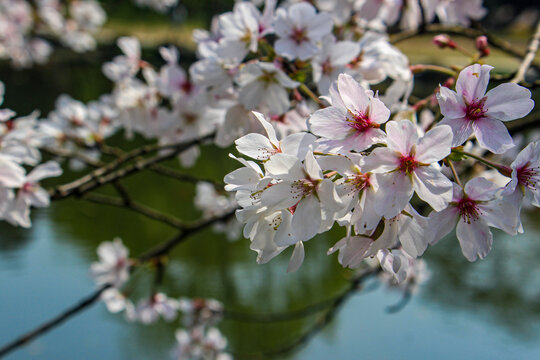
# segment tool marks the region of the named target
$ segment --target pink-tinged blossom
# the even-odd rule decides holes
[[[337,80],[330,89],[330,98],[331,106],[316,111],[309,120],[309,126],[312,133],[330,141],[332,147],[339,147],[344,151],[362,151],[376,143],[384,143],[386,137],[384,132],[380,129],[380,125],[387,121],[390,115],[390,110],[377,98],[373,96],[373,92],[364,88],[349,75],[345,74],[340,74]]]
[[[379,189],[376,195],[375,209],[378,214],[387,218],[392,218],[398,215],[406,207],[414,192],[434,209],[439,211],[445,208],[451,200],[452,194],[452,183],[433,165],[450,154],[452,138],[451,128],[447,126],[437,126],[426,133],[423,137],[419,137],[416,125],[407,120],[387,122],[386,127],[388,147],[377,147],[366,159],[366,169],[378,173],[378,179]]]
[[[129,272],[130,262],[128,257],[129,255],[129,251],[123,244],[120,238],[116,238],[111,242],[107,241],[100,244],[97,250],[99,261],[91,264],[91,274],[95,281],[99,285],[111,284],[115,287],[121,287],[129,278]]]
[[[174,299],[168,298],[164,293],[156,293],[148,299],[140,300],[135,308],[126,308],[126,316],[129,321],[137,321],[143,324],[151,324],[156,322],[160,317],[169,322],[176,319],[179,307],[178,301]]]
[[[300,158],[304,158],[308,150],[310,145],[314,143],[316,139],[313,135],[306,133],[298,133],[290,135],[278,141],[274,127],[265,119],[263,114],[256,112],[252,112],[268,134],[266,136],[256,133],[251,133],[244,136],[235,141],[237,149],[240,153],[257,160],[264,161],[268,160],[274,155],[278,153],[293,155]]]
[[[435,10],[436,13],[442,24],[457,24],[469,27],[471,19],[475,20],[479,20],[485,16],[488,10],[482,6],[483,0],[438,0],[438,5]]]
[[[409,205],[404,211],[393,218],[381,220],[376,229],[352,237],[348,229],[348,235],[336,243],[327,253],[330,254],[339,250],[338,261],[345,267],[355,268],[359,266],[365,258],[377,255],[379,251],[384,250],[391,249],[401,244],[409,256],[417,257],[423,254],[428,244],[423,232],[426,226],[427,220],[416,212],[417,211]]]
[[[339,74],[346,71],[346,66],[357,57],[360,52],[360,46],[358,43],[350,41],[339,41],[338,43],[333,35],[329,35],[323,38],[321,52],[313,58],[312,62],[313,76],[313,81],[317,84],[317,88],[320,94],[328,94],[329,89],[333,81],[337,80]]]
[[[275,44],[275,49],[278,54],[292,60],[296,59],[307,60],[314,56],[320,51],[317,44],[322,38],[330,33],[333,27],[333,22],[330,14],[322,12],[317,14],[315,7],[306,2],[302,2],[291,5],[288,9],[280,8],[276,11],[276,19],[274,23],[274,29],[278,38]]]
[[[336,180],[336,189],[344,204],[344,208],[340,212],[337,217],[345,216],[352,211],[350,219],[350,224],[355,227],[355,233],[360,234],[373,229],[377,226],[381,218],[374,210],[375,202],[375,195],[378,188],[378,184],[375,174],[368,172],[362,172],[363,158],[360,154],[350,153],[346,156],[324,156],[319,158],[319,163],[324,172],[326,170],[337,171],[343,178]]]
[[[508,209],[504,203],[495,198],[500,188],[484,178],[473,178],[462,188],[454,183],[453,197],[449,207],[439,212],[432,212],[428,218],[428,225],[426,229],[426,236],[429,243],[433,244],[456,228],[456,234],[464,256],[470,261],[474,261],[478,258],[482,259],[488,254],[492,247],[493,237],[489,227],[495,227],[511,234],[515,234],[516,214]]]
[[[207,359],[220,360],[232,360],[232,358],[229,354],[224,352],[224,350],[227,345],[227,340],[218,329],[213,327],[207,328],[201,326],[197,326],[187,331],[183,329],[178,330],[175,334],[177,342],[177,346],[173,353],[174,359],[179,360]]]
[[[492,67],[488,65],[473,64],[460,72],[456,85],[456,92],[442,86],[437,96],[442,113],[444,117],[440,124],[446,124],[452,128],[454,136],[452,146],[458,146],[462,144],[474,133],[481,147],[498,154],[503,153],[514,146],[513,140],[502,122],[521,118],[528,114],[534,107],[534,102],[531,98],[531,93],[528,89],[513,83],[502,84],[486,92]]]
[[[261,62],[256,63],[251,63],[242,68],[236,80],[240,87],[238,98],[239,102],[244,105],[247,109],[253,110],[261,106],[273,114],[280,115],[284,113],[289,109],[290,103],[288,89],[296,88],[299,83],[290,79],[283,71],[279,69],[273,63]]]
[[[503,195],[506,196],[514,192],[519,192],[521,200],[525,196],[529,199],[534,206],[540,207],[540,141],[537,141],[529,144],[526,148],[521,151],[511,165],[511,180],[506,186]]]
[[[49,194],[46,190],[41,187],[39,183],[42,179],[50,177],[55,177],[62,174],[62,170],[58,163],[54,161],[49,161],[35,167],[26,177],[22,185],[18,191],[14,202],[6,214],[6,218],[10,223],[24,227],[31,227],[30,214],[30,207],[48,207],[50,203]]]
[[[333,216],[328,216],[340,210],[343,206],[342,202],[337,193],[334,184],[330,179],[324,178],[322,171],[312,152],[308,152],[303,163],[294,156],[283,154],[277,154],[264,164],[268,173],[279,182],[264,190],[261,198],[262,204],[272,209],[293,209],[293,216],[291,221],[293,233],[292,243],[309,240],[319,232],[324,219],[333,222]]]

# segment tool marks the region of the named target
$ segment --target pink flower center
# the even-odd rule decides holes
[[[478,207],[478,203],[466,196],[457,202],[457,207],[461,217],[469,224],[473,221],[479,219],[481,213]]]
[[[351,183],[355,188],[358,192],[359,192],[367,188],[371,185],[370,180],[370,175],[369,173],[365,174],[360,173],[348,179],[347,182]]]
[[[415,157],[410,155],[404,156],[402,155],[399,160],[399,164],[398,169],[399,170],[403,173],[408,174],[412,174],[412,173],[419,165],[418,161],[416,161]]]
[[[485,102],[487,98],[485,97],[478,101],[476,101],[476,99],[471,103],[466,103],[466,107],[465,111],[466,115],[466,118],[471,121],[476,121],[481,119],[485,117],[485,114],[487,110],[484,108]]]
[[[21,189],[24,192],[33,192],[37,186],[37,184],[30,182],[25,182]]]
[[[295,27],[292,32],[290,36],[291,39],[298,45],[299,45],[303,42],[308,40],[306,28],[299,28]]]
[[[540,170],[537,166],[536,168],[530,167],[529,168],[527,164],[522,167],[517,169],[517,176],[519,184],[520,184],[532,190],[537,189],[540,182]]]
[[[334,69],[334,68],[330,62],[331,61],[327,60],[326,61],[322,63],[321,68],[322,66],[322,73],[327,75],[332,73]]]
[[[377,128],[380,126],[377,124],[372,122],[368,114],[363,113],[355,114],[348,110],[348,115],[346,120],[348,124],[348,126],[360,132],[364,132],[371,128]]]

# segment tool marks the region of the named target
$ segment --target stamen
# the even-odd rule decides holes
[[[466,196],[460,200],[457,204],[458,211],[460,212],[460,216],[469,224],[471,223],[471,220],[474,221],[478,220],[481,214],[480,210],[477,202]]]

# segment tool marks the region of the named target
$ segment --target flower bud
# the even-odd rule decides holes
[[[476,47],[479,52],[480,52],[482,58],[483,57],[487,56],[490,54],[490,50],[488,46],[488,41],[487,37],[483,35],[476,38]]]
[[[432,42],[440,48],[444,48],[449,47],[453,49],[457,48],[456,47],[456,45],[447,34],[441,34],[433,37]]]

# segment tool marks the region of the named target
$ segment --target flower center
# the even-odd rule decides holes
[[[326,61],[322,63],[321,68],[322,66],[322,73],[328,75],[332,73],[334,69],[334,68],[330,62],[331,61],[327,60]]]
[[[359,174],[358,174],[353,177],[348,178],[346,181],[353,185],[358,192],[359,192],[370,186],[370,173],[363,174],[361,173]]]
[[[471,103],[467,103],[466,101],[466,107],[465,111],[466,115],[466,118],[471,121],[476,121],[481,119],[485,117],[486,109],[484,109],[484,106],[486,101],[486,97],[485,97],[478,101],[474,101]]]
[[[412,174],[412,173],[419,165],[418,161],[416,161],[415,157],[410,155],[406,155],[408,156],[401,156],[399,159],[399,163],[398,170],[399,170],[403,173],[408,174]]]
[[[299,28],[295,27],[292,32],[290,36],[291,39],[298,45],[307,40],[308,40],[306,28]]]
[[[520,184],[532,190],[537,189],[540,182],[540,168],[537,167],[535,168],[528,167],[528,163],[527,165],[517,169],[517,176],[519,184]]]
[[[364,132],[371,128],[378,128],[379,126],[378,124],[374,124],[370,119],[368,113],[363,113],[355,114],[349,110],[346,119],[348,126],[360,132]]]
[[[478,203],[475,201],[465,196],[457,203],[457,207],[461,217],[469,224],[473,221],[479,219],[481,213],[478,207]]]

